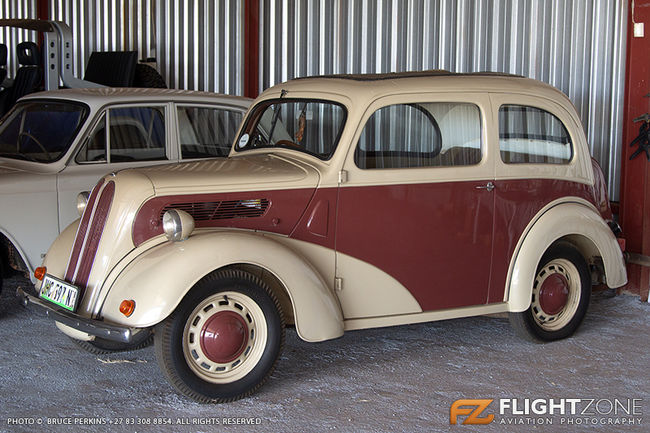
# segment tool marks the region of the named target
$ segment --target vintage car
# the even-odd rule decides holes
[[[76,204],[78,193],[91,189],[102,175],[125,168],[158,164],[173,161],[228,155],[243,115],[250,104],[251,99],[198,92],[151,89],[105,89],[61,90],[38,93],[24,98],[0,123],[0,251],[0,290],[3,275],[10,267],[31,273],[41,263],[48,248],[61,231],[77,218]]]
[[[282,350],[285,325],[294,325],[299,337],[309,343],[338,338],[346,331],[507,312],[517,332],[539,342],[571,336],[585,316],[594,282],[618,288],[627,281],[622,251],[607,221],[612,219],[602,172],[590,156],[580,119],[567,97],[549,85],[519,76],[430,72],[398,74],[325,76],[293,80],[267,89],[249,108],[228,158],[120,171],[101,178],[88,198],[82,218],[62,231],[37,271],[39,298],[19,292],[24,301],[45,308],[65,334],[98,351],[137,348],[153,331],[156,356],[162,371],[177,391],[202,402],[224,402],[251,394],[269,377]]]

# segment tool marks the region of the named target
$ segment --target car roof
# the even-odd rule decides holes
[[[94,106],[102,106],[108,103],[149,102],[176,102],[222,104],[247,108],[253,100],[249,98],[208,92],[188,90],[169,89],[147,88],[115,88],[105,87],[103,88],[68,89],[55,90],[33,93],[26,96],[20,100],[47,99],[60,99],[85,103]]]
[[[318,92],[342,95],[355,101],[360,102],[367,99],[403,93],[442,92],[499,92],[533,94],[556,100],[560,99],[570,103],[566,95],[554,87],[540,81],[516,75],[492,72],[458,73],[442,70],[430,70],[394,73],[374,74],[345,74],[327,75],[298,78],[276,85],[265,91],[265,96],[273,97],[284,90],[289,98],[292,92]]]

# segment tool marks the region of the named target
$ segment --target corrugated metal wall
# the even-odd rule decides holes
[[[84,55],[77,57],[75,74],[80,77],[85,69],[85,65],[92,51],[125,50],[137,50],[140,58],[155,57],[160,71],[169,87],[187,89],[213,91],[222,93],[243,94],[243,76],[241,72],[243,57],[243,2],[239,0],[107,0],[52,0],[50,10],[52,19],[63,21],[70,25],[74,34],[76,51]]]
[[[72,29],[75,52],[74,75],[82,79],[88,59],[92,51],[127,50],[137,50],[140,58],[156,57],[160,71],[169,87],[211,91],[233,94],[243,94],[243,0],[49,0],[50,19],[66,22]],[[0,0],[0,18],[36,18],[37,9],[36,0]],[[37,40],[36,33],[12,29],[2,28],[0,32],[0,41],[11,47],[24,40]],[[15,74],[15,62],[11,61],[10,77]]]
[[[294,77],[333,73],[391,72],[430,69],[444,69],[457,72],[494,71],[518,74],[548,82],[565,92],[575,104],[585,125],[592,153],[600,162],[606,175],[612,198],[618,199],[620,178],[621,136],[627,2],[623,0],[316,0],[310,1],[260,0],[261,89]]]
[[[92,51],[119,51],[134,50],[139,52],[139,58],[156,57],[155,53],[154,4],[154,0],[135,0],[131,1],[117,0],[51,0],[49,5],[50,19],[64,22],[70,26],[72,31],[75,56],[74,69],[74,75],[79,78],[83,78],[86,63]]]
[[[206,90],[239,95],[243,94],[243,48],[244,44],[243,21],[244,6],[242,0],[157,0],[156,20],[158,45],[157,50],[158,61],[164,76],[171,87],[200,90]]]
[[[25,41],[29,41],[38,42],[38,36],[36,32],[6,27],[0,27],[0,43],[6,44],[8,48],[7,68],[9,77],[15,76],[17,65],[16,56],[12,48],[18,44]],[[37,11],[36,0],[0,0],[0,19],[19,18],[36,18]]]

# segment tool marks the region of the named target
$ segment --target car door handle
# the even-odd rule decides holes
[[[476,189],[485,189],[489,192],[490,192],[495,189],[495,186],[493,182],[488,182],[486,185],[482,186],[476,186]]]

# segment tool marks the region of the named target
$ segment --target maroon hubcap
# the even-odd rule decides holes
[[[200,344],[201,348],[207,357],[212,361],[218,363],[228,363],[238,358],[242,353],[246,347],[249,332],[247,324],[241,316],[231,311],[222,311],[217,313],[208,319],[201,330],[200,335]]]
[[[539,304],[544,312],[549,315],[555,315],[562,311],[566,304],[568,297],[569,291],[567,278],[560,274],[552,274],[545,279],[539,291]]]

